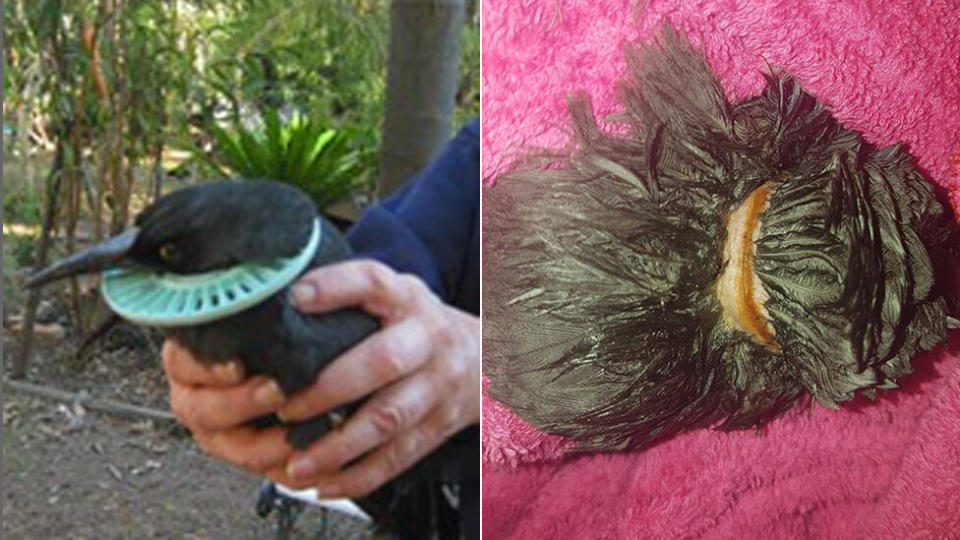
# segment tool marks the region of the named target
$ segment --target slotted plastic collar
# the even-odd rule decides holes
[[[115,313],[133,322],[156,327],[189,326],[221,319],[258,304],[286,286],[304,270],[313,257],[321,241],[322,227],[317,219],[308,243],[300,253],[294,256],[260,264],[248,263],[225,269],[190,275],[157,272],[144,268],[114,268],[103,273],[102,293],[106,302]]]

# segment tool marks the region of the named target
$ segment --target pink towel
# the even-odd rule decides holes
[[[496,402],[485,397],[483,427],[484,485],[483,521],[485,538],[960,538],[960,332],[953,333],[950,345],[914,359],[915,373],[899,381],[904,388],[882,395],[875,403],[860,397],[835,411],[803,403],[760,433],[696,430],[641,452],[563,457],[564,440],[537,432]],[[591,96],[598,117],[617,111],[613,84],[625,73],[622,44],[646,39],[667,19],[695,43],[701,44],[732,101],[759,93],[767,64],[787,69],[811,92],[830,105],[839,120],[881,146],[904,140],[929,178],[952,189],[954,208],[960,211],[960,8],[954,0],[827,1],[743,0],[603,0],[581,1],[485,0],[483,8],[483,169],[485,181],[494,182],[510,161],[531,146],[559,147],[567,143],[565,95],[582,88]]]

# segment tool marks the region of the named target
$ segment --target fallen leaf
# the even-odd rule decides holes
[[[130,427],[130,431],[137,432],[143,432],[152,431],[154,428],[154,424],[152,420],[147,419],[133,424]]]

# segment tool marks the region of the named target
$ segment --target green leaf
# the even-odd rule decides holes
[[[212,126],[212,132],[219,146],[220,151],[224,159],[224,165],[238,174],[245,175],[249,175],[250,169],[249,162],[244,149],[237,141],[237,140],[224,130],[216,126]]]
[[[244,175],[254,178],[271,178],[268,163],[268,149],[249,131],[241,128],[238,132],[240,140],[240,144],[244,151],[247,158],[247,167]]]
[[[264,142],[265,150],[264,155],[265,163],[263,164],[264,170],[268,172],[270,177],[275,178],[281,176],[285,167],[286,155],[286,145],[280,119],[279,114],[275,109],[269,109],[264,115],[266,130]]]

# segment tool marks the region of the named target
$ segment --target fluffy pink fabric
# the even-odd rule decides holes
[[[873,403],[860,397],[837,411],[802,404],[760,433],[696,430],[642,452],[564,458],[565,440],[537,432],[497,403],[485,397],[483,427],[484,483],[483,521],[485,538],[670,538],[674,537],[743,538],[960,538],[960,335],[953,333],[952,345],[915,359],[916,373],[899,381],[904,389],[886,394]],[[483,0],[483,168],[485,180],[492,183],[511,161],[531,146],[559,146],[567,143],[565,95],[580,88],[589,92],[599,117],[617,111],[613,83],[624,75],[622,44],[647,39],[666,18],[694,41],[703,45],[731,100],[758,93],[763,84],[761,73],[769,63],[789,70],[813,93],[830,104],[844,125],[861,131],[878,145],[904,140],[924,171],[936,182],[953,189],[954,207],[960,210],[960,11],[953,0],[828,1],[740,0],[597,0],[585,1]]]

